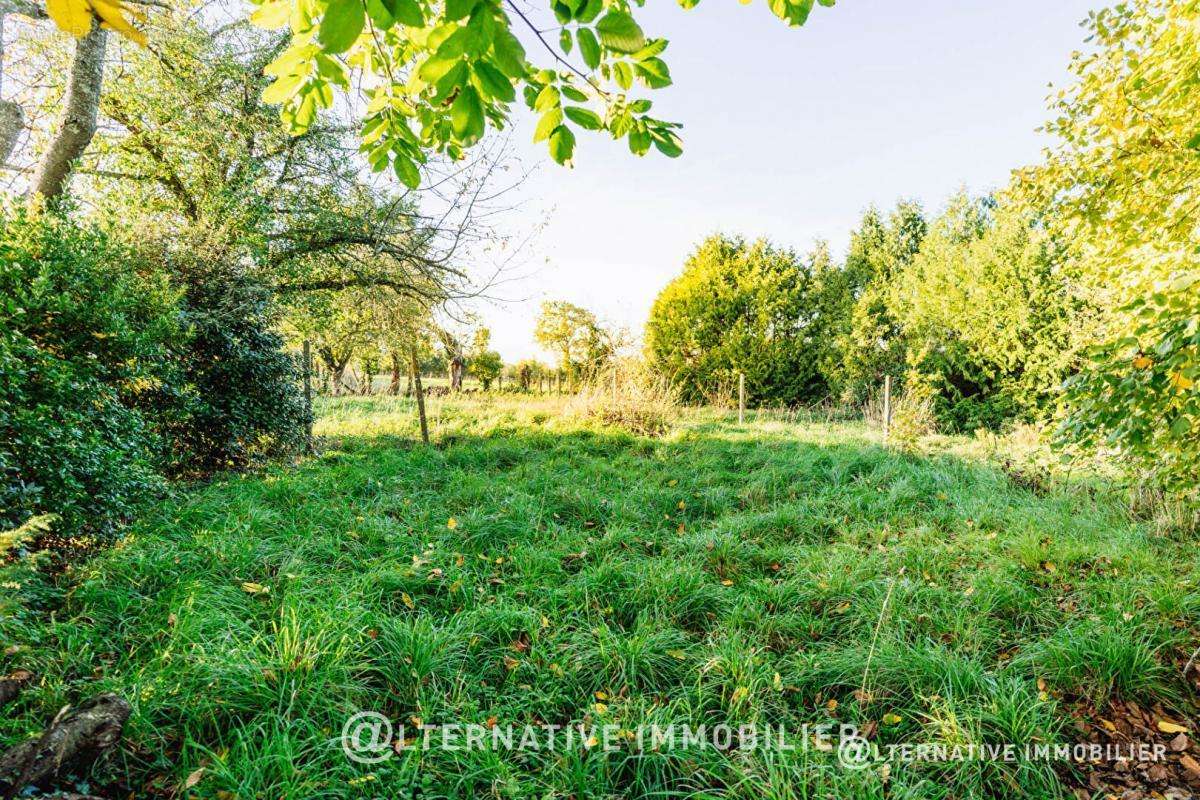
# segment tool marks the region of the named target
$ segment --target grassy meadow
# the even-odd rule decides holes
[[[910,764],[848,769],[822,749],[644,749],[633,746],[527,751],[408,749],[379,764],[357,764],[343,755],[339,737],[347,717],[364,708],[415,723],[658,725],[771,724],[799,733],[805,723],[853,723],[881,744],[1076,741],[1081,720],[1104,718],[1108,702],[1121,697],[1187,725],[1197,696],[1183,673],[1200,621],[1200,557],[1194,543],[1132,516],[1121,496],[1096,480],[1014,481],[978,439],[937,438],[920,455],[895,452],[868,426],[763,413],[745,421],[716,410],[689,411],[664,437],[639,437],[565,414],[561,400],[436,399],[430,402],[435,446],[415,445],[412,406],[404,398],[325,398],[319,409],[320,454],[306,461],[188,488],[143,515],[124,542],[50,583],[17,581],[0,622],[5,668],[31,669],[40,677],[0,722],[0,739],[10,744],[33,734],[59,707],[100,691],[118,691],[134,705],[123,746],[90,780],[120,796],[254,798],[459,797],[949,798],[1069,796],[1070,770],[1043,762]]]

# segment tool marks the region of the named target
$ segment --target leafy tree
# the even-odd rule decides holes
[[[500,354],[493,350],[484,350],[473,355],[469,362],[469,370],[481,383],[484,391],[490,390],[492,384],[502,373],[504,365]]]
[[[842,297],[838,319],[834,322],[835,356],[827,366],[826,376],[832,388],[844,401],[861,402],[878,389],[885,376],[900,377],[905,371],[906,344],[902,329],[891,310],[892,287],[896,279],[916,255],[926,234],[927,225],[921,208],[914,202],[902,200],[885,220],[874,207],[865,213],[857,229],[852,233],[843,271],[847,297]]]
[[[548,350],[557,354],[559,359],[559,368],[572,385],[594,373],[611,356],[613,348],[611,339],[593,312],[565,301],[544,301],[534,331],[535,340]]]
[[[456,156],[479,141],[488,127],[503,128],[518,96],[538,118],[534,139],[546,142],[552,159],[563,165],[573,158],[576,130],[606,131],[616,139],[626,139],[632,152],[642,155],[652,146],[670,157],[681,153],[676,124],[650,116],[651,100],[633,94],[634,88],[657,89],[672,83],[668,66],[661,56],[668,44],[665,39],[646,37],[625,0],[552,0],[550,7],[558,27],[557,42],[547,41],[545,27],[514,2],[497,0],[331,0],[314,3],[298,0],[261,0],[251,20],[265,28],[289,27],[291,43],[266,69],[276,79],[263,97],[282,106],[283,120],[299,133],[334,102],[334,91],[360,84],[355,73],[367,73],[370,87],[362,129],[363,145],[374,168],[390,166],[409,187],[418,185],[418,165],[431,150]],[[769,8],[792,26],[804,23],[815,0],[770,0]],[[532,38],[546,55],[545,66],[532,65],[514,29]],[[686,8],[698,0],[681,0]]]
[[[1092,312],[1078,280],[1051,237],[1019,208],[958,195],[932,225],[917,255],[895,280],[891,312],[903,329],[908,348],[907,361],[938,392],[933,404],[941,422],[957,430],[996,426],[1016,416],[1031,421],[1052,411],[1064,378],[1078,367],[1078,352],[1091,331]]]
[[[1196,490],[1200,480],[1194,465],[1200,461],[1200,348],[1195,334],[1200,313],[1196,212],[1200,205],[1200,141],[1196,111],[1200,104],[1200,4],[1198,0],[1134,0],[1091,14],[1086,24],[1094,47],[1076,56],[1071,66],[1075,83],[1057,97],[1047,129],[1059,139],[1044,164],[1025,173],[1025,186],[1037,206],[1049,209],[1047,220],[1073,248],[1101,306],[1113,310],[1104,321],[1101,345],[1094,350],[1092,364],[1072,381],[1069,397],[1071,412],[1062,432],[1073,441],[1122,450],[1143,475],[1175,488]]]
[[[748,395],[754,401],[792,404],[820,399],[826,389],[820,370],[822,346],[816,313],[812,264],[803,262],[793,251],[776,248],[764,240],[748,243],[742,239],[718,235],[706,239],[688,258],[682,274],[665,287],[654,302],[646,329],[647,350],[655,367],[678,385],[686,402],[699,402],[736,383],[738,372],[745,372]]]
[[[468,371],[479,380],[484,391],[490,390],[492,383],[502,375],[504,365],[500,353],[489,349],[491,333],[487,327],[481,326],[475,330],[468,356]]]

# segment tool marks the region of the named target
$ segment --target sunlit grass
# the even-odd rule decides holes
[[[1058,781],[1045,763],[928,765],[853,772],[817,751],[425,752],[366,767],[346,760],[337,740],[345,719],[362,708],[429,723],[708,723],[875,723],[880,743],[1050,740],[1067,735],[1064,705],[1075,697],[1178,701],[1185,688],[1167,657],[1190,639],[1200,607],[1195,549],[1131,522],[1116,498],[1062,488],[1033,495],[978,458],[967,440],[944,440],[925,456],[892,454],[867,427],[763,414],[738,426],[735,413],[691,411],[667,435],[648,440],[562,414],[562,400],[434,399],[434,447],[415,445],[412,406],[401,398],[344,398],[321,403],[322,454],[303,464],[199,486],[149,512],[122,546],[94,560],[57,591],[32,583],[21,589],[56,615],[12,615],[0,622],[9,667],[29,667],[43,677],[0,727],[9,741],[31,734],[63,704],[98,691],[118,691],[135,706],[124,749],[97,782],[119,776],[137,796],[175,788],[202,766],[196,796],[279,797],[523,797],[1057,797]]]

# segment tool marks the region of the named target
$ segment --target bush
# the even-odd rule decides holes
[[[628,361],[613,363],[608,370],[593,377],[583,384],[569,407],[577,413],[622,428],[639,435],[654,436],[664,434],[679,414],[679,400],[677,392],[668,381],[649,372],[641,362]]]
[[[64,549],[111,540],[143,499],[163,485],[163,476],[200,475],[297,450],[304,442],[306,410],[298,389],[297,366],[272,328],[271,297],[259,287],[229,270],[171,270],[185,290],[174,289],[160,258],[135,253],[95,227],[78,226],[57,215],[0,209],[0,531],[15,531],[35,516],[51,514],[56,518],[50,533],[43,527],[11,541],[12,547]]]
[[[163,424],[167,442],[165,469],[172,475],[204,475],[228,468],[241,468],[265,458],[292,454],[303,447],[308,413],[299,390],[300,366],[283,348],[283,340],[275,331],[271,296],[261,287],[228,269],[193,268],[184,274],[188,283],[182,307],[188,335],[175,351],[181,383],[172,392],[173,409]]]
[[[127,252],[98,230],[77,227],[54,216],[31,217],[27,212],[0,209],[0,528],[13,528],[44,512],[59,517],[55,530],[70,536],[81,531],[108,538],[145,495],[159,484],[156,462],[159,440],[137,404],[159,389],[172,365],[167,343],[180,333],[177,299],[163,280],[143,277],[135,271]]]
[[[936,432],[935,392],[929,382],[921,376],[909,373],[905,388],[894,404],[889,432],[889,441],[903,451],[916,451],[922,437]]]

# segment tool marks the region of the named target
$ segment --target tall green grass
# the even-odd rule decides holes
[[[1057,797],[1062,791],[1051,767],[1041,763],[912,765],[855,772],[818,750],[762,751],[409,751],[378,766],[354,764],[339,749],[342,723],[362,708],[425,723],[716,724],[874,723],[880,743],[1069,740],[1065,704],[1117,695],[1180,706],[1192,701],[1170,658],[1196,635],[1200,566],[1191,543],[1154,536],[1102,493],[1024,491],[985,463],[943,452],[921,457],[890,452],[864,427],[767,416],[740,425],[720,413],[694,412],[663,437],[646,439],[560,414],[558,401],[438,400],[431,404],[436,446],[414,445],[411,405],[397,397],[324,400],[317,428],[324,452],[303,464],[196,486],[145,515],[123,544],[50,585],[26,576],[0,623],[7,668],[30,668],[42,677],[0,724],[0,737],[11,743],[30,735],[62,705],[100,691],[118,691],[134,704],[124,747],[91,781],[142,796],[169,793],[203,767],[191,796],[255,798],[444,797],[612,797],[846,798]]]

